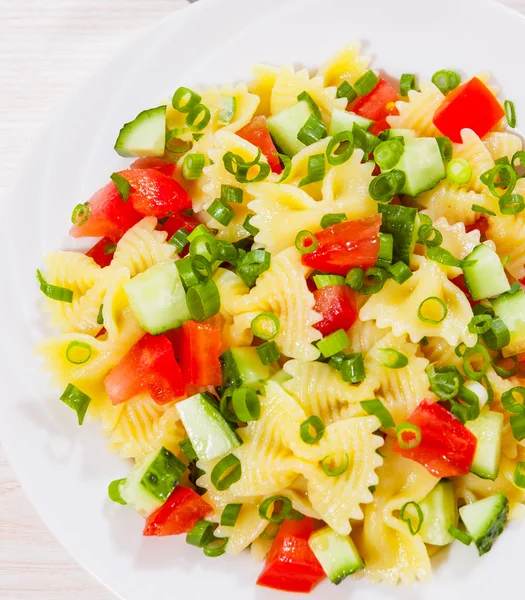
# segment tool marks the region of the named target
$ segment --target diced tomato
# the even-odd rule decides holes
[[[182,326],[180,361],[185,383],[201,386],[218,386],[222,384],[222,372],[219,358],[222,343],[220,327],[205,322],[187,321]]]
[[[308,593],[325,577],[324,571],[309,546],[308,541],[313,529],[313,520],[306,517],[299,521],[287,520],[283,522],[267,556],[264,568],[257,581],[258,585],[278,590],[291,592]]]
[[[398,94],[391,84],[381,77],[379,81],[373,90],[368,94],[359,99],[352,109],[356,114],[375,121],[381,121],[389,115],[397,114],[395,103],[398,99]]]
[[[421,443],[413,449],[402,449],[396,440],[394,444],[394,450],[403,456],[411,459],[423,465],[431,473],[437,477],[449,477],[467,474],[470,470],[476,449],[477,439],[454,415],[440,405],[426,399],[415,409],[407,421],[419,427],[421,434]],[[409,441],[407,436],[405,441]]]
[[[382,132],[391,128],[385,117],[385,118],[382,119],[373,123],[369,130],[370,133],[376,136],[379,136]]]
[[[482,217],[477,218],[473,224],[466,226],[466,232],[468,233],[475,229],[479,230],[480,234],[483,235],[485,234],[489,227],[489,223],[486,217],[482,216]]]
[[[252,119],[247,125],[236,132],[237,135],[253,144],[261,149],[261,152],[265,155],[273,173],[281,174],[282,169],[279,157],[277,155],[277,151],[268,129],[265,116],[259,116]]]
[[[194,215],[186,215],[183,213],[179,213],[168,218],[166,222],[162,225],[158,225],[160,230],[167,231],[168,235],[168,241],[179,229],[184,228],[190,234],[200,223]]]
[[[115,405],[122,403],[143,392],[149,392],[153,400],[158,404],[165,404],[183,396],[185,387],[181,370],[176,360],[171,342],[165,335],[153,336],[147,333],[124,357],[116,367],[111,370],[104,380],[105,387],[111,401]]]
[[[213,508],[193,490],[182,486],[177,486],[164,504],[147,518],[143,534],[145,536],[163,536],[176,535],[189,532],[200,518],[201,519],[213,512]]]
[[[302,255],[303,264],[325,272],[342,275],[346,275],[349,269],[354,267],[369,268],[376,264],[379,251],[379,239],[378,235],[381,223],[381,215],[375,215],[362,219],[343,222],[329,227],[317,233],[318,247],[312,252]]]
[[[131,202],[123,202],[114,183],[112,181],[94,194],[88,202],[89,211],[87,220],[81,225],[76,225],[71,228],[70,233],[74,238],[87,237],[107,237],[116,242],[123,236],[125,232],[142,219],[141,215],[135,210]]]
[[[315,303],[314,310],[323,315],[323,320],[313,326],[325,336],[340,329],[347,330],[353,325],[357,318],[358,312],[355,292],[346,285],[336,285],[324,287],[314,292]]]
[[[480,137],[486,135],[504,116],[504,111],[497,99],[486,85],[479,78],[475,77],[449,93],[434,114],[433,122],[439,131],[450,138],[453,142],[461,143],[461,130],[465,128],[472,129]]]
[[[132,189],[128,201],[132,204],[136,211],[145,216],[164,217],[192,207],[191,199],[186,191],[178,182],[155,169],[130,169],[119,172],[130,184]]]
[[[115,250],[115,245],[110,238],[104,237],[95,244],[90,250],[86,252],[86,255],[94,259],[97,264],[101,267],[105,267],[109,265],[112,261]]]
[[[471,306],[474,306],[481,301],[474,301],[472,298],[471,293],[466,284],[465,279],[463,273],[450,281],[459,288],[464,293],[468,300]]]
[[[167,176],[172,177],[176,167],[175,163],[165,160],[161,158],[151,157],[143,157],[137,159],[130,165],[130,169],[155,169]]]

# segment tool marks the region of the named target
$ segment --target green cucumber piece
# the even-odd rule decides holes
[[[243,385],[248,385],[256,383],[260,381],[269,379],[274,372],[274,368],[270,365],[263,365],[255,347],[243,347],[241,348],[231,348],[220,356],[223,378],[223,389],[230,387],[239,387]]]
[[[417,139],[417,135],[415,131],[410,129],[391,129],[386,131],[390,132],[389,133],[388,140],[397,137],[401,137],[405,139],[405,143],[409,140]]]
[[[329,128],[329,136],[334,136],[344,131],[352,131],[354,123],[355,123],[367,131],[373,123],[373,121],[342,109],[334,109]]]
[[[116,141],[114,148],[119,155],[125,157],[163,157],[165,149],[166,115],[166,107],[165,105],[143,111],[132,121],[123,126]]]
[[[306,147],[297,137],[299,132],[313,112],[308,102],[303,100],[292,106],[267,119],[267,125],[273,139],[279,148],[288,156],[292,157]]]
[[[120,495],[123,500],[143,516],[148,516],[163,505],[178,484],[187,466],[164,447],[149,454],[135,464],[126,480],[120,486]]]
[[[364,568],[364,562],[351,538],[337,533],[327,526],[310,535],[308,544],[331,582],[337,585],[343,581],[346,577]]]
[[[435,187],[438,182],[445,178],[446,174],[444,165],[439,146],[435,138],[417,138],[415,139],[405,139],[405,145],[404,152],[399,162],[395,168],[404,172],[406,176],[406,181],[401,193],[412,196],[416,196]]]
[[[494,480],[498,477],[500,458],[504,418],[502,413],[489,411],[481,413],[479,417],[472,421],[466,421],[465,426],[477,437],[477,445],[476,450],[471,468],[471,472],[484,479]]]
[[[464,506],[459,509],[460,516],[469,534],[475,542],[480,556],[489,551],[497,538],[502,533],[508,518],[509,506],[508,500],[504,494],[500,493]]]
[[[241,440],[220,413],[218,403],[211,395],[204,393],[199,393],[177,404],[177,410],[196,454],[199,460],[207,461],[224,455],[234,448],[241,446]]]
[[[419,214],[417,208],[378,203],[378,209],[382,216],[381,232],[392,234],[394,246],[394,262],[399,260],[409,265],[410,261],[417,239],[420,222]]]
[[[137,275],[124,285],[131,307],[139,323],[144,330],[155,335],[180,327],[183,323],[191,318],[187,307],[185,291],[177,268],[174,261],[169,261],[156,264],[145,271]]]
[[[494,299],[489,301],[496,315],[501,318],[509,330],[510,334],[510,345],[514,346],[525,338],[525,293],[521,289],[514,293],[507,292]]]
[[[485,244],[479,244],[464,260],[464,264],[462,268],[464,274],[465,282],[472,296],[473,301],[497,296],[509,290],[510,286],[506,276],[504,268],[497,253]]]

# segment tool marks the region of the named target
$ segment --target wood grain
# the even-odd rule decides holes
[[[186,0],[0,0],[0,148],[0,199],[25,152],[51,112],[86,74],[94,70],[140,29],[164,17],[185,4]],[[115,597],[73,561],[51,536],[26,499],[0,447],[0,599],[5,600],[110,600]],[[504,3],[525,13],[525,0]]]

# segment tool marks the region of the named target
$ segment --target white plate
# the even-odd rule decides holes
[[[125,462],[106,453],[104,440],[95,424],[77,428],[70,410],[58,401],[58,392],[51,390],[31,349],[44,333],[35,274],[45,252],[75,246],[67,235],[72,207],[107,182],[108,175],[126,164],[112,150],[119,128],[141,110],[169,97],[179,85],[209,84],[249,78],[249,66],[260,61],[315,67],[347,41],[362,39],[366,53],[376,58],[374,66],[396,76],[409,71],[428,78],[439,68],[453,68],[468,76],[488,68],[516,106],[518,117],[525,115],[525,87],[520,72],[525,25],[523,18],[501,6],[478,0],[368,0],[364,2],[345,0],[219,0],[194,4],[155,26],[90,79],[58,113],[36,145],[8,199],[0,224],[0,248],[4,270],[1,281],[0,312],[3,316],[0,391],[2,413],[0,428],[3,444],[28,496],[54,535],[93,574],[126,600],[158,600],[215,598],[233,600],[277,598],[279,594],[254,587],[260,567],[247,556],[209,560],[178,538],[142,538],[142,519],[131,511],[113,504],[106,498],[107,483],[126,474]],[[430,584],[396,589],[349,580],[337,588],[326,583],[319,587],[313,597],[383,599],[489,597],[521,588],[524,525],[512,523],[490,553],[479,560],[474,549],[455,544],[446,559],[441,558]]]

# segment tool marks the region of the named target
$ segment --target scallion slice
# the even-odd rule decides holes
[[[192,257],[187,256],[175,263],[185,289],[188,289],[196,284],[205,282],[206,278],[203,279],[200,272],[200,268],[196,270]],[[201,263],[198,267],[202,267]],[[211,271],[211,264],[210,266],[210,273]]]
[[[403,449],[412,449],[418,446],[421,442],[421,430],[417,425],[407,422],[399,424],[396,428],[396,436],[399,447]]]
[[[261,249],[257,249],[246,253],[246,255],[238,262],[236,274],[250,287],[254,285],[259,275],[269,269],[271,262],[271,254]]]
[[[470,209],[474,212],[485,214],[491,216],[496,216],[496,213],[482,206],[477,204],[473,204]]]
[[[404,142],[400,139],[395,138],[390,140],[381,142],[374,150],[374,159],[378,166],[384,171],[393,169],[399,162],[404,153]]]
[[[325,358],[328,358],[341,351],[349,345],[350,341],[346,332],[344,329],[340,329],[325,337],[317,342],[317,347]]]
[[[404,186],[406,181],[406,176],[404,172],[400,170],[394,169],[394,170],[380,174],[373,178],[369,186],[369,193],[372,198],[378,202],[383,203],[389,203],[394,197],[396,195],[400,193]]]
[[[433,296],[425,299],[419,306],[417,314],[419,319],[425,323],[438,324],[442,322],[446,317],[448,313],[448,309],[445,303],[440,298]]]
[[[446,174],[449,181],[455,185],[460,186],[468,185],[472,177],[472,169],[466,159],[456,158],[449,162],[446,168]]]
[[[85,415],[91,401],[90,397],[79,389],[74,384],[69,383],[60,398],[60,400],[75,411],[78,417],[78,423],[81,427],[83,423]]]
[[[280,353],[276,344],[274,341],[268,341],[263,344],[259,345],[256,349],[260,360],[262,364],[266,365],[271,364],[277,361],[280,357]]]
[[[377,267],[373,267],[368,269],[364,272],[364,282],[361,291],[362,294],[367,295],[372,295],[381,291],[389,276],[387,271],[381,268]]]
[[[449,70],[440,70],[435,73],[432,78],[432,81],[441,92],[446,95],[447,94],[454,89],[459,86],[461,82],[461,78],[459,74],[453,71]]]
[[[353,353],[345,356],[341,364],[340,371],[343,381],[355,384],[363,381],[366,377],[366,373],[364,365],[363,357],[361,353]]]
[[[456,258],[446,249],[440,246],[427,246],[427,257],[431,260],[447,266],[457,267],[461,267],[462,261]]]
[[[312,112],[317,119],[322,120],[322,115],[320,110],[318,106],[309,93],[305,91],[303,91],[296,97],[299,102],[303,101],[307,102]]]
[[[263,519],[270,522],[270,523],[279,524],[288,518],[292,509],[292,501],[286,496],[277,495],[265,499],[261,504],[259,508],[259,516]],[[275,509],[275,504],[279,502],[279,507],[277,511]],[[272,509],[271,515],[269,513],[270,509]]]
[[[89,217],[90,213],[90,209],[88,203],[76,205],[72,213],[71,221],[75,226],[79,227],[85,224]]]
[[[182,129],[174,129],[166,132],[165,143],[165,148],[170,152],[176,154],[183,154],[189,151],[191,147],[191,143],[179,139],[179,136],[185,131]]]
[[[258,153],[255,159],[250,162],[246,162],[242,156],[235,154],[231,151],[227,152],[223,155],[223,163],[225,168],[229,173],[234,175],[236,179],[239,183],[253,183],[262,181],[267,178],[271,170],[269,164],[266,162],[260,162],[261,150],[258,148]],[[248,174],[251,168],[256,168],[257,170],[256,174],[249,178]]]
[[[108,256],[109,255],[113,255],[115,252],[117,248],[116,244],[112,242],[107,242],[109,243],[104,244],[104,255]]]
[[[496,351],[501,349],[510,343],[510,334],[509,330],[501,318],[496,317],[491,320],[489,329],[482,334],[483,341],[489,349]]]
[[[75,364],[85,364],[91,358],[92,350],[90,345],[84,342],[73,341],[68,344],[66,351],[66,358],[70,363]]]
[[[113,502],[118,503],[122,505],[126,505],[128,503],[122,498],[121,494],[120,489],[123,483],[125,483],[126,479],[119,479],[111,482],[108,487],[108,496]]]
[[[199,255],[205,257],[212,264],[218,257],[218,245],[216,240],[212,237],[210,233],[206,233],[205,235],[200,235],[191,239],[191,234],[187,237],[190,242],[189,256],[193,257]]]
[[[448,533],[458,541],[467,546],[471,545],[472,539],[467,533],[460,530],[456,527],[454,525],[450,525],[449,530],[448,528]]]
[[[238,503],[232,503],[227,505],[226,505],[221,515],[221,520],[220,522],[221,526],[227,526],[231,527],[235,526],[238,517],[242,508],[242,504]]]
[[[300,436],[303,441],[307,444],[312,445],[320,441],[325,433],[325,426],[322,420],[318,416],[314,415],[304,421],[300,426]]]
[[[201,322],[213,316],[219,312],[220,308],[220,295],[216,283],[211,279],[203,283],[199,283],[190,287],[187,291],[186,298],[187,306],[193,320]]]
[[[357,93],[353,86],[347,81],[343,81],[337,89],[336,94],[336,98],[346,98],[349,103],[357,98]]]
[[[347,220],[347,215],[344,213],[329,213],[322,216],[320,223],[323,230],[333,225],[338,224]]]
[[[227,544],[230,538],[220,538],[215,536],[202,548],[205,556],[212,558],[221,556],[225,553]]]
[[[279,331],[280,325],[279,318],[273,313],[267,311],[256,316],[251,322],[251,329],[254,335],[266,341],[269,341],[275,338]]]
[[[222,225],[226,227],[230,224],[234,217],[235,213],[232,208],[228,205],[224,203],[217,197],[207,209],[207,213]]]
[[[401,75],[400,82],[400,96],[407,97],[410,90],[416,90],[416,75],[406,73]]]
[[[40,289],[48,298],[59,301],[68,303],[72,303],[73,299],[73,291],[69,289],[49,284],[47,282],[40,271],[41,270],[37,270],[36,275],[40,285]]]
[[[195,132],[199,132],[203,130],[209,124],[211,117],[211,113],[208,107],[200,103],[192,107],[192,108],[188,113],[186,119],[186,124],[189,128],[191,130]]]
[[[502,162],[496,164],[493,168],[487,171],[480,176],[480,180],[486,185],[493,196],[499,199],[503,196],[511,195],[513,189],[514,189],[518,176],[513,167],[509,164]],[[503,193],[499,193],[498,189],[502,187],[506,188]]]
[[[341,165],[351,158],[354,150],[354,141],[352,132],[348,131],[342,131],[334,136],[330,141],[327,147],[326,152],[327,160],[330,165],[335,166]]]
[[[243,190],[240,188],[224,184],[221,184],[221,196],[220,198],[223,203],[232,203],[239,204],[243,202]]]
[[[221,414],[225,419],[231,423],[237,424],[238,420],[236,415],[232,407],[231,401],[234,389],[236,389],[231,387],[226,390],[222,396],[220,401],[219,408]]]
[[[500,212],[504,215],[512,215],[517,214],[521,212],[525,209],[525,202],[523,196],[520,194],[506,194],[499,199],[499,204]]]
[[[433,225],[424,224],[419,227],[418,232],[418,243],[422,244],[428,247],[435,246],[439,246],[443,241],[443,237],[440,231],[432,226]]]
[[[228,489],[242,477],[242,469],[240,461],[235,455],[229,454],[221,459],[214,467],[211,473],[211,482],[218,491],[224,491]]]
[[[252,219],[255,215],[249,214],[251,215],[247,215],[243,224],[243,227],[250,235],[255,236],[259,233],[260,230],[256,227],[255,227],[250,223]]]
[[[463,382],[463,378],[455,366],[434,367],[433,365],[429,365],[426,370],[431,388],[432,392],[438,396],[441,400],[449,400],[455,397],[458,393]]]
[[[280,160],[283,164],[283,170],[280,178],[277,183],[281,183],[285,181],[288,177],[291,171],[292,167],[292,163],[291,159],[287,155],[275,152],[275,154]]]
[[[458,358],[462,358],[464,353],[467,348],[467,346],[464,342],[460,342],[455,348],[454,351],[456,355]]]
[[[492,359],[492,366],[498,375],[504,379],[508,379],[510,377],[514,375],[518,372],[519,364],[518,358],[515,355],[504,358],[500,355]],[[499,362],[504,361],[506,365],[510,360],[512,363],[508,369]]]
[[[325,175],[325,154],[316,154],[318,155],[313,155],[308,158],[307,176],[302,179],[299,183],[299,188],[304,186],[318,181],[322,181]]]
[[[251,388],[242,387],[234,390],[233,391],[231,400],[233,409],[239,421],[246,423],[259,420],[261,413],[261,405],[257,393]]]
[[[310,253],[316,250],[319,244],[317,239],[313,233],[306,230],[301,230],[297,235],[295,241],[295,247],[301,254],[305,254]]]
[[[406,523],[410,532],[412,536],[416,535],[420,530],[424,521],[424,515],[422,510],[418,503],[414,501],[411,501],[404,504],[401,509],[400,514],[400,519]],[[406,514],[407,509],[412,506],[416,510],[417,516],[417,520],[414,527],[411,520],[410,516]]]
[[[97,324],[102,325],[104,324],[103,311],[103,304],[101,304],[99,310],[99,312],[97,316]]]
[[[443,161],[443,162],[447,162],[451,160],[453,155],[453,146],[450,138],[446,136],[438,137],[437,136],[436,140],[438,144]]]
[[[321,462],[321,466],[324,473],[329,477],[336,477],[341,475],[345,473],[349,466],[349,457],[347,453],[344,453],[341,461],[341,457],[335,454],[328,455],[323,458]]]
[[[408,360],[407,356],[401,353],[393,348],[380,348],[379,351],[383,357],[380,363],[383,367],[394,369],[398,369],[406,367],[408,364]]]
[[[203,224],[199,224],[191,233],[188,234],[188,240],[190,243],[198,237],[201,236],[206,236],[211,237],[211,234],[207,227]]]
[[[367,414],[374,416],[376,416],[379,420],[383,429],[387,429],[395,426],[393,418],[391,414],[381,401],[378,399],[370,399],[372,400],[361,401],[360,404]]]
[[[379,82],[379,76],[371,70],[367,70],[362,76],[360,76],[357,80],[354,85],[355,89],[360,96],[365,96],[369,94],[376,87]]]
[[[188,238],[189,232],[185,228],[181,228],[167,241],[176,247],[178,255],[186,247],[188,243]]]
[[[183,179],[188,180],[195,180],[199,179],[203,172],[203,169],[205,165],[205,158],[204,154],[200,153],[194,153],[190,154],[187,154],[184,159],[181,172]]]
[[[345,283],[345,278],[339,275],[323,274],[317,274],[313,276],[314,283],[316,284],[317,289],[322,289],[320,288],[346,284]]]
[[[516,468],[514,474],[514,482],[516,486],[521,488],[525,488],[525,462],[520,461],[516,464]]]
[[[364,270],[358,267],[354,267],[349,270],[345,278],[345,282],[349,287],[355,291],[360,292],[363,286],[364,280]]]
[[[525,166],[525,151],[520,150],[515,152],[512,158],[511,163],[512,166],[520,178],[524,176],[518,173],[518,167],[522,173]]]
[[[475,315],[470,321],[468,326],[469,332],[474,334],[481,335],[486,332],[490,330],[493,317],[487,313],[483,313],[485,314]]]
[[[370,133],[356,123],[354,123],[352,129],[352,133],[355,147],[362,149],[366,158],[369,154],[373,152],[375,148],[381,141],[378,137]]]
[[[397,283],[401,285],[410,278],[413,274],[410,268],[402,261],[399,261],[394,264],[388,269],[390,274],[392,278]]]
[[[235,115],[237,103],[236,97],[233,96],[221,95],[219,101],[219,111],[217,117],[217,122],[222,125],[226,125],[230,123],[233,119]]]
[[[310,116],[297,134],[297,139],[305,145],[308,146],[319,141],[327,136],[327,130],[323,122],[314,115],[310,115]]]
[[[491,359],[485,347],[478,343],[471,347],[467,348],[464,352],[462,357],[463,365],[463,370],[467,378],[475,380],[479,380],[486,374],[491,363]],[[474,370],[471,363],[471,358],[478,355],[484,360],[483,365],[479,371]]]
[[[195,524],[186,537],[187,544],[202,548],[214,538],[214,532],[216,528],[216,524],[200,519]]]
[[[183,113],[188,113],[197,105],[201,102],[201,97],[198,93],[194,92],[188,88],[184,87],[179,87],[175,92],[172,99],[172,104],[173,108]]]
[[[517,123],[516,116],[515,106],[513,102],[509,100],[505,100],[504,105],[505,114],[508,124],[511,128],[515,128]]]
[[[131,187],[127,179],[119,173],[115,172],[110,177],[114,183],[118,193],[122,201],[126,202],[128,199],[131,192]]]

